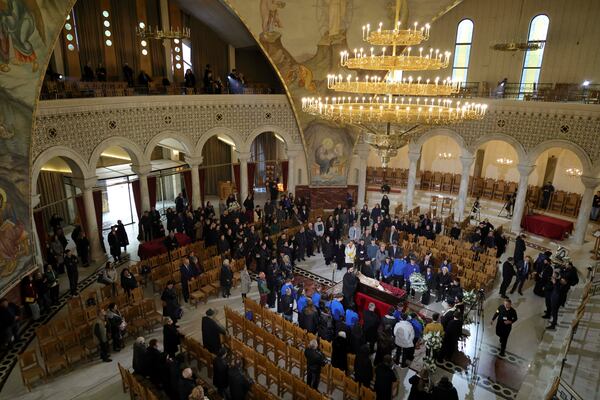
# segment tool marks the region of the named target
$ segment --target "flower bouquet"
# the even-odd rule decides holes
[[[437,367],[434,355],[441,349],[443,340],[440,332],[430,332],[425,334],[422,339],[425,345],[426,349],[426,355],[423,359],[423,363],[424,367],[428,369],[431,373],[435,372]]]
[[[477,300],[477,293],[473,290],[469,291],[465,291],[463,294],[463,301],[465,304],[470,306],[471,305],[475,304]]]
[[[423,292],[427,290],[427,286],[426,281],[424,277],[421,273],[415,272],[414,272],[409,276],[409,280],[411,284],[411,289],[413,289],[417,292]]]

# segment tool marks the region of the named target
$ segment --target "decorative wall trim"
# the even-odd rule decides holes
[[[120,144],[132,155],[132,159],[145,160],[149,153],[148,144],[157,143],[157,138],[169,137],[164,131],[174,132],[172,138],[187,138],[185,145],[194,148],[196,152],[201,152],[201,144],[221,129],[233,137],[234,141],[245,151],[250,148],[251,142],[258,133],[275,130],[289,142],[285,145],[301,145],[302,141],[293,112],[285,95],[198,95],[193,96],[127,97],[40,101],[32,143],[32,155],[33,161],[47,149],[57,146],[69,148],[82,156],[91,167],[98,152],[103,149],[102,143]]]

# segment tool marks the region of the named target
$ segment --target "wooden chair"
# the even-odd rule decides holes
[[[551,197],[550,204],[550,210],[554,212],[558,212],[558,213],[562,212],[563,208],[566,198],[566,193],[563,191],[555,191]]]
[[[350,352],[347,356],[347,360],[348,366],[347,373],[349,376],[353,376],[354,372],[354,367],[356,355],[354,354],[350,354]]]
[[[150,331],[157,325],[159,325],[162,323],[163,315],[156,310],[156,304],[153,298],[144,299],[141,304],[141,309],[144,319],[146,323],[146,329]]]
[[[421,176],[420,189],[424,190],[428,190],[431,188],[432,182],[432,173],[429,171],[423,171],[423,172]]]
[[[283,361],[284,366],[288,366],[288,353],[287,351],[288,347],[286,343],[280,340],[275,340],[275,347],[274,362],[278,367],[280,361]]]
[[[331,372],[332,368],[330,363],[327,363],[321,370],[320,379],[321,383],[325,384],[327,389],[326,388],[327,393],[331,393],[332,389],[331,388]]]
[[[484,183],[483,190],[483,197],[487,199],[492,199],[494,190],[495,183],[494,179],[488,178],[486,178]]]
[[[360,398],[360,390],[358,382],[357,382],[350,378],[346,376],[344,379],[344,399],[356,399]]]
[[[274,382],[277,386],[277,392],[279,395],[279,373],[280,369],[274,364],[269,362],[266,366],[267,373],[267,377],[266,386],[268,390]]]
[[[305,368],[306,361],[306,357],[305,359],[303,352],[300,348],[294,347],[288,347],[288,360],[287,368],[289,372],[293,372],[293,368],[298,368],[300,378],[304,378],[306,366]]]
[[[24,384],[28,391],[31,391],[31,383],[39,379],[44,380],[46,375],[44,370],[40,364],[39,361],[36,350],[35,349],[31,349],[26,351],[19,355],[19,364],[21,372],[21,376]]]
[[[55,343],[56,341],[51,325],[46,324],[48,325],[42,325],[36,328],[35,330],[37,339],[39,344],[41,345],[45,345],[51,343]]]
[[[296,400],[308,400],[308,395],[307,386],[303,381],[296,377],[294,377],[292,385],[293,387],[293,399]]]
[[[376,396],[375,392],[371,390],[371,389],[364,386],[361,386],[360,389],[360,394],[359,398],[362,400],[376,400]]]
[[[60,340],[61,336],[66,334],[71,331],[71,327],[69,322],[69,318],[63,318],[65,317],[54,320],[51,325],[53,333],[56,338]]]
[[[70,314],[77,311],[82,311],[83,307],[83,305],[82,300],[80,296],[70,298],[67,302],[67,305],[69,314]]]
[[[81,344],[76,332],[72,331],[60,337],[60,341],[63,352],[66,357],[68,362],[70,365],[75,363],[86,358],[87,354],[86,350]]]
[[[431,190],[437,191],[441,191],[442,189],[442,173],[440,172],[434,172],[433,174],[431,186]]]
[[[331,384],[329,390],[329,394],[333,393],[333,390],[338,389],[343,392],[344,392],[345,388],[345,383],[346,377],[345,372],[337,368],[332,367],[331,370]]]
[[[48,343],[50,344],[40,345],[40,350],[42,354],[47,375],[50,375],[54,372],[68,367],[68,361],[66,357],[62,354],[62,351],[59,347],[58,343]]]
[[[571,216],[573,217],[577,215],[581,197],[579,194],[575,193],[569,193],[566,198],[563,209],[562,213],[566,215]]]
[[[259,376],[263,375],[268,383],[268,370],[267,368],[268,364],[272,364],[268,357],[257,352],[253,352],[254,356],[254,380],[258,382]]]
[[[294,392],[294,388],[293,384],[294,380],[294,376],[290,373],[282,369],[279,369],[278,395],[281,396],[285,393],[289,393],[293,396]]]
[[[93,331],[93,326],[84,325],[76,328],[77,336],[79,340],[80,345],[84,348],[88,357],[90,357],[95,354],[98,350],[98,345],[94,336]]]
[[[328,341],[324,340],[320,340],[320,346],[321,350],[325,356],[329,359],[331,359],[332,351],[332,343]]]

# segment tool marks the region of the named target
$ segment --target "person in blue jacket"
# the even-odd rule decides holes
[[[297,306],[297,310],[298,314],[302,313],[303,310],[307,303],[307,299],[305,295],[304,296],[304,292],[303,288],[299,288],[297,292],[297,296],[296,300]]]
[[[311,297],[313,304],[317,309],[319,308],[321,299],[321,288],[318,286],[316,286],[314,291]]]
[[[359,318],[358,314],[352,309],[350,308],[346,310],[345,315],[345,323],[349,330],[350,329],[358,322]]]
[[[390,257],[386,257],[385,261],[381,264],[380,273],[381,271],[382,280],[387,283],[390,283],[392,279],[392,265],[390,261]]]
[[[407,263],[404,259],[400,258],[401,259],[394,259],[392,270],[392,279],[393,285],[400,288],[404,286],[404,272]]]
[[[440,272],[443,266],[444,268],[444,266],[448,268],[448,272],[452,272],[452,265],[449,259],[445,258],[439,268],[439,270]]]
[[[341,293],[336,295],[334,299],[332,301],[330,306],[333,319],[336,321],[340,320],[345,314],[344,308],[342,304],[343,299],[343,295]]]
[[[416,344],[421,337],[422,337],[424,328],[420,321],[418,320],[417,315],[413,312],[409,314],[409,321],[413,327],[414,331],[414,338],[413,342],[416,346]]]
[[[286,292],[287,288],[290,288],[292,292],[292,296],[295,296],[295,292],[293,284],[291,279],[286,279],[285,283],[282,285],[280,293],[282,297],[283,296],[284,296]]]
[[[420,266],[416,263],[416,259],[412,256],[409,263],[405,266],[404,273],[404,278],[406,286],[406,290],[408,294],[411,294],[411,284],[410,279],[409,279],[412,273],[420,273]]]

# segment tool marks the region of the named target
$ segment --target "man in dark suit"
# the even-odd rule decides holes
[[[502,280],[499,293],[500,293],[501,297],[506,298],[506,291],[516,273],[514,267],[513,262],[513,258],[509,257],[503,264],[502,269]]]
[[[164,239],[163,243],[168,252],[170,252],[174,250],[179,247],[179,244],[174,232],[170,232],[168,236]]]
[[[392,260],[397,259],[403,258],[403,253],[402,248],[400,248],[397,244],[397,242],[392,242],[392,244],[388,250],[388,254]]]
[[[504,304],[499,306],[494,315],[492,319],[492,324],[497,319],[496,330],[496,334],[499,338],[501,347],[499,355],[504,357],[508,338],[512,328],[512,326],[517,320],[517,315],[516,310],[512,307],[512,303],[510,299],[506,298],[505,297]]]
[[[516,279],[514,283],[510,293],[514,293],[517,288],[519,295],[523,295],[522,290],[524,283],[527,279],[532,268],[531,258],[528,256],[523,260],[516,263],[517,267]]]
[[[180,272],[182,288],[182,294],[185,302],[187,303],[189,299],[189,281],[193,280],[195,276],[195,271],[190,264],[189,258],[187,256],[182,259],[182,264],[180,267]]]
[[[526,245],[524,240],[525,236],[521,234],[522,235],[518,235],[515,241],[514,260],[515,264],[517,264],[517,266],[520,261],[524,260],[524,256],[526,249]]]
[[[354,297],[358,284],[358,278],[355,273],[353,267],[350,267],[346,273],[343,278],[343,282],[342,291],[344,299],[344,304],[346,308],[352,307],[354,303]]]
[[[216,312],[212,309],[208,309],[205,316],[202,319],[202,332],[203,346],[213,354],[219,354],[221,347],[221,342],[220,335],[225,335],[226,331],[214,318]]]

